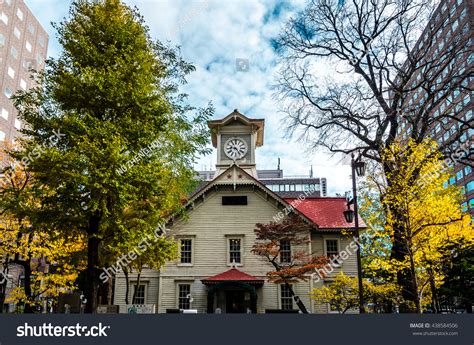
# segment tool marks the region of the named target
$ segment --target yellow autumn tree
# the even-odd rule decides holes
[[[8,279],[3,279],[2,299],[6,302],[10,302],[20,305],[24,305],[24,312],[33,312],[47,299],[54,302],[60,293],[75,289],[75,284],[78,274],[85,266],[84,262],[85,237],[79,233],[71,232],[67,238],[57,229],[48,229],[35,218],[35,209],[47,207],[41,204],[36,196],[39,189],[45,194],[44,187],[36,185],[33,175],[27,172],[25,164],[16,164],[12,161],[0,171],[0,258],[2,265],[2,276]],[[10,288],[6,291],[7,281]],[[19,279],[20,273],[23,279]]]
[[[376,170],[368,177],[367,186],[371,192],[365,192],[363,213],[373,212],[367,221],[372,238],[371,243],[372,248],[366,248],[369,253],[365,269],[376,280],[378,275],[384,281],[407,279],[412,291],[404,291],[412,296],[403,296],[405,300],[415,300],[414,309],[420,313],[425,305],[437,306],[437,290],[443,282],[442,263],[448,247],[453,244],[460,243],[465,247],[473,244],[473,228],[470,215],[461,209],[462,195],[460,187],[446,184],[452,175],[452,164],[460,157],[455,155],[443,160],[438,150],[436,141],[426,140],[419,144],[412,141],[408,143],[397,142],[385,151],[383,164],[391,165],[392,176],[390,176],[391,185],[387,186],[380,183],[380,175]],[[397,241],[404,244],[403,257],[394,257],[391,248]],[[397,209],[401,217],[394,217],[388,210]],[[394,231],[398,228],[405,231]]]
[[[319,288],[314,288],[311,295],[312,299],[321,304],[329,304],[331,309],[341,314],[343,314],[351,310],[356,310],[359,305],[358,281],[356,277],[347,276],[342,271],[335,276],[333,280]],[[371,311],[377,313],[392,312],[392,307],[400,301],[400,289],[393,283],[381,284],[377,284],[366,279],[363,280],[364,301],[369,304]]]

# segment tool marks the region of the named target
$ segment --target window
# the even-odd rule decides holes
[[[24,90],[26,90],[27,86],[27,84],[25,80],[24,79],[20,79],[20,87]]]
[[[38,38],[38,42],[41,47],[44,47],[45,45],[45,40],[44,36],[40,35]]]
[[[280,262],[283,263],[290,263],[291,261],[291,242],[288,240],[281,240],[280,243]]]
[[[0,47],[5,45],[5,37],[4,35],[0,33]]]
[[[466,186],[467,190],[467,192],[473,191],[474,189],[474,181],[470,181]]]
[[[283,310],[293,310],[293,299],[291,294],[290,289],[286,284],[281,284],[280,287],[281,308]]]
[[[18,52],[16,48],[12,46],[10,50],[10,52],[13,57],[13,58],[17,59],[18,57]]]
[[[469,176],[467,175],[471,174],[472,170],[473,169],[469,166],[467,166],[464,168],[464,172],[465,176]]]
[[[33,24],[31,23],[29,23],[28,26],[28,30],[33,36],[35,32],[35,28]]]
[[[222,205],[247,205],[248,203],[247,196],[223,196],[222,199]]]
[[[30,42],[28,41],[26,41],[25,45],[25,49],[26,48],[28,52],[31,52],[32,48],[32,46]]]
[[[22,129],[21,128],[21,121],[17,119],[15,119],[14,123],[14,127],[18,130]]]
[[[23,20],[23,12],[18,8],[16,13],[17,17],[21,20]]]
[[[14,69],[13,69],[10,67],[8,67],[8,74],[13,80],[15,76],[15,72]]]
[[[473,198],[469,200],[469,206],[470,210],[472,208],[474,208],[474,198]]]
[[[23,62],[23,68],[28,71],[31,69],[35,68],[34,61],[35,60],[25,59]]]
[[[21,35],[21,33],[20,29],[19,29],[16,27],[14,27],[14,36],[18,39],[20,39]]]
[[[6,120],[8,120],[8,117],[9,113],[6,109],[2,108],[1,114],[2,115],[0,116]]]
[[[6,136],[6,134],[2,131],[0,129],[0,141],[4,141]]]
[[[192,239],[181,239],[180,242],[180,262],[183,264],[191,264],[192,262]]]
[[[179,284],[178,287],[178,308],[181,309],[190,309],[190,299],[191,285],[189,284]]]
[[[5,96],[9,98],[13,96],[13,90],[11,88],[7,87],[6,87],[4,91]]]
[[[0,17],[0,21],[1,21],[6,25],[8,25],[8,16],[3,12],[1,12]]]
[[[326,239],[325,243],[326,245],[326,255],[331,258],[334,257],[338,256],[339,252],[339,245],[338,247],[339,241],[336,239]]]
[[[456,175],[457,180],[459,180],[463,178],[463,170],[461,170],[457,172]]]
[[[450,186],[451,185],[455,184],[456,181],[455,177],[450,177],[449,182]]]
[[[146,289],[145,285],[140,284],[138,287],[138,290],[136,284],[132,286],[134,286],[134,290],[135,298],[132,302],[134,304],[145,304],[146,302],[145,295]],[[136,295],[135,293],[136,290]],[[132,297],[133,299],[133,294]]]
[[[39,66],[43,63],[44,59],[43,55],[41,53],[37,53],[37,58],[36,56],[37,63]]]
[[[241,262],[241,239],[231,238],[233,239],[229,239],[229,264],[240,264]]]

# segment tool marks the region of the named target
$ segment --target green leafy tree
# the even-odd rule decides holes
[[[100,268],[115,263],[110,248],[121,247],[124,241],[134,243],[153,233],[160,222],[181,207],[181,201],[192,187],[193,165],[198,155],[206,152],[207,133],[205,124],[212,111],[211,107],[196,109],[190,106],[178,89],[194,67],[182,60],[177,49],[152,41],[140,13],[117,0],[107,0],[99,2],[76,1],[72,4],[68,18],[55,26],[63,50],[57,59],[48,59],[44,73],[36,74],[40,86],[20,95],[15,100],[21,118],[30,125],[22,131],[26,136],[21,150],[9,154],[26,163],[38,182],[53,192],[40,196],[42,207],[37,216],[55,228],[65,231],[81,231],[87,236],[87,267],[81,279],[81,287],[87,299],[86,312],[93,312],[97,302]],[[175,246],[172,240],[161,242],[162,246]]]

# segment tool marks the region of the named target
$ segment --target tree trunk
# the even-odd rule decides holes
[[[23,261],[25,263],[21,266],[23,266],[24,272],[24,290],[26,298],[25,304],[24,313],[34,313],[33,301],[32,300],[31,278],[31,273],[30,259]]]
[[[289,283],[285,281],[285,284],[294,300],[301,312],[305,314],[308,314],[308,312],[304,304],[300,299],[294,292],[292,287]]]
[[[85,289],[84,293],[87,300],[85,308],[85,313],[94,313],[96,309],[98,296],[99,276],[98,272],[99,270],[99,250],[100,240],[98,237],[99,232],[100,216],[94,215],[89,219],[88,239],[87,258],[88,256],[85,283]]]
[[[471,314],[473,313],[472,301],[467,300],[465,303],[466,313]]]
[[[0,276],[0,280],[4,280],[0,286],[0,314],[3,313],[4,309],[5,308],[3,308],[6,296],[7,283],[8,283],[7,279],[8,271],[8,267],[9,257],[7,256],[3,262],[3,271],[2,271]]]
[[[125,304],[128,305],[129,303],[129,289],[130,285],[129,282],[129,278],[128,269],[125,267],[123,267],[123,271],[125,276],[126,285],[125,298]]]
[[[416,274],[416,270],[414,262],[414,259],[412,254],[411,253],[409,257],[410,259],[410,275],[412,280],[411,284],[413,291],[411,292],[415,294],[415,309],[416,313],[421,314],[422,311],[420,294],[418,292],[418,283]]]
[[[433,313],[437,314],[441,312],[441,310],[437,291],[434,279],[434,274],[431,268],[428,270],[429,274],[429,280],[432,297],[432,303]]]
[[[140,284],[141,274],[141,269],[138,273],[137,277],[137,281],[135,287],[132,300],[132,304],[136,304],[136,295]]]
[[[390,213],[394,220],[393,229],[394,227],[394,232],[392,242],[391,259],[404,263],[409,255],[408,250],[408,242],[406,238],[407,231],[404,219],[406,216],[405,212],[391,205],[385,205],[386,210],[385,211]],[[411,313],[416,312],[417,306],[419,304],[418,291],[414,284],[413,270],[406,268],[398,271],[396,275],[398,284],[401,288],[401,292],[404,302],[401,304],[399,309],[400,313]],[[388,187],[392,186],[390,175],[395,180],[400,177],[391,175],[392,171],[391,167],[386,163],[383,165]]]
[[[108,305],[112,305],[113,303],[113,292],[115,280],[115,276],[108,280],[107,285],[107,303]]]

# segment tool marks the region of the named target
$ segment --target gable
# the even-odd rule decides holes
[[[301,217],[306,222],[317,229],[318,225],[301,212],[292,206],[269,189],[264,185],[235,164],[233,165],[202,187],[198,192],[194,193],[188,201],[186,207],[190,212],[202,203],[204,203],[210,197],[212,193],[219,191],[239,192],[244,190],[259,193],[263,201],[274,206],[275,212],[274,216],[278,218],[278,213],[283,212],[286,214],[295,214]],[[273,215],[270,221],[275,220]]]

